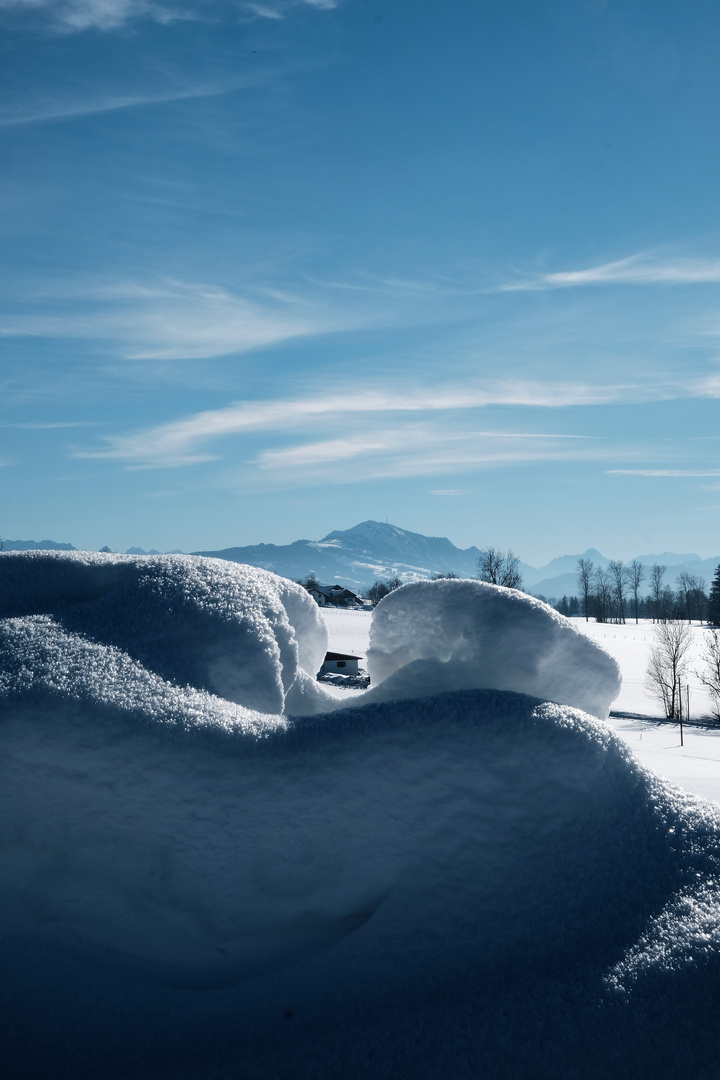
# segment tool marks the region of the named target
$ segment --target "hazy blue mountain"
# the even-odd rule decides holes
[[[313,574],[323,583],[339,583],[358,591],[363,590],[377,578],[399,577],[405,582],[430,578],[435,574],[453,571],[462,577],[476,577],[479,548],[459,549],[446,537],[429,537],[383,522],[368,520],[346,530],[334,530],[320,540],[301,539],[287,545],[262,544],[193,553],[258,566],[294,580]],[[556,599],[578,593],[576,566],[580,557],[589,559],[595,567],[607,567],[610,559],[592,547],[581,554],[558,556],[540,568],[520,563],[525,588],[534,594]],[[709,588],[720,557],[702,559],[697,554],[665,552],[659,555],[637,555],[636,559],[648,568],[655,563],[666,566],[665,583],[675,588],[678,575],[685,572],[701,577]],[[6,540],[4,550],[76,550],[73,545],[49,540],[38,541]],[[159,554],[153,549],[148,552],[133,546],[128,554]],[[640,590],[643,596],[648,590],[649,568]]]
[[[523,573],[524,584],[528,587],[534,587],[536,582],[543,582],[547,579],[552,579],[560,575],[571,575],[576,576],[576,569],[579,558],[584,558],[592,561],[594,566],[607,566],[611,560],[602,555],[598,550],[590,548],[580,555],[566,555],[555,558],[545,565],[538,568],[528,567],[524,568]]]
[[[172,554],[183,554],[184,552],[180,549],[172,549],[171,551],[161,552],[156,549],[152,549],[146,550],[139,547],[132,547],[126,550],[126,554],[137,555],[149,555]]]
[[[351,587],[363,588],[369,586],[375,579],[397,575],[404,581],[417,580],[452,571],[463,577],[477,575],[478,548],[459,549],[445,537],[427,537],[383,522],[365,521],[350,529],[332,532],[319,541],[299,540],[287,545],[264,544],[213,551],[203,551],[193,553],[223,558],[264,568],[293,579],[303,578],[313,572],[321,582],[340,582]]]
[[[9,551],[42,550],[66,550],[68,551],[77,550],[72,544],[47,540],[36,541],[26,540],[3,540],[2,545],[2,550]]]
[[[322,583],[339,582],[355,589],[365,588],[376,579],[396,575],[404,581],[423,579],[452,570],[463,577],[475,577],[477,572],[478,548],[458,549],[448,538],[424,536],[387,523],[368,520],[346,530],[334,530],[319,541],[299,540],[287,545],[265,544],[194,553],[248,563],[296,580],[313,572]],[[582,557],[590,560],[595,567],[607,567],[611,560],[592,547],[581,554],[563,555],[538,568],[520,563],[525,587],[533,593],[556,598],[578,594],[576,562]],[[720,557],[703,560],[693,554],[680,555],[666,552],[661,555],[637,556],[638,560],[647,566],[658,563],[667,567],[665,582],[674,588],[678,573],[685,571],[700,576],[709,585]],[[645,593],[649,572],[640,593]]]
[[[646,595],[649,591],[649,568],[653,563],[666,566],[666,572],[663,580],[665,584],[676,590],[678,574],[685,572],[701,578],[708,590],[715,571],[720,561],[720,556],[702,560],[695,555],[694,561],[672,561],[670,553],[665,553],[665,557],[655,556],[644,557],[649,561],[638,555],[637,560],[644,563],[646,567],[645,575],[640,587],[640,595]],[[534,594],[541,594],[546,597],[559,599],[564,595],[570,596],[579,594],[576,571],[550,577],[546,577],[531,583],[526,580],[526,586]],[[601,564],[599,559],[592,559],[595,567]],[[609,560],[601,557],[603,566],[607,566]],[[683,559],[692,559],[694,556],[684,556]],[[580,555],[574,558],[576,563]],[[586,557],[592,557],[586,552]],[[675,560],[681,557],[675,556]]]

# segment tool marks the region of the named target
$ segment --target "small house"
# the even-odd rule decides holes
[[[331,651],[328,651],[319,674],[321,675],[334,674],[340,674],[350,676],[357,676],[359,673],[359,662],[363,659],[357,655]]]
[[[340,585],[325,585],[317,584],[306,586],[308,591],[318,605],[322,607],[329,606],[349,607],[362,606],[362,600],[356,594]]]

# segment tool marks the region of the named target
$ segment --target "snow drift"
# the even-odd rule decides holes
[[[577,631],[570,621],[539,600],[513,590],[476,581],[448,579],[407,585],[386,596],[374,611],[367,662],[372,684],[382,684],[370,700],[402,699],[462,688],[489,688],[518,691],[578,708],[606,719],[612,702],[619,692],[621,683],[618,665],[606,651]]]
[[[327,651],[327,632],[316,606],[304,589],[269,572],[216,560],[182,556],[141,557],[77,552],[58,552],[0,553],[0,618],[45,614],[52,617],[59,628],[116,649],[162,679],[181,685],[189,685],[260,712],[281,713],[290,701],[295,712],[304,711],[308,698],[317,708],[325,695],[314,679]],[[104,671],[97,667],[92,678],[105,679]]]
[[[0,1059],[10,1077],[154,1077],[261,1080],[524,1077],[712,1077],[716,1054],[714,1008],[720,971],[719,818],[715,810],[680,794],[641,769],[601,722],[574,708],[502,689],[443,689],[439,674],[428,684],[432,697],[371,702],[327,714],[325,698],[311,699],[300,658],[313,668],[325,639],[302,592],[269,574],[208,559],[0,555],[0,809]],[[379,610],[374,660],[391,685],[421,658],[400,625],[394,654],[389,615],[405,606],[420,640],[437,596],[435,672],[457,672],[490,655],[489,676],[510,681],[511,666],[489,632],[496,592],[456,591],[467,646],[451,633],[449,589],[409,586]],[[526,617],[527,634],[545,631],[545,653],[507,635],[523,677],[561,692],[562,682],[552,668],[581,655],[592,680],[564,684],[602,704],[613,672],[594,654],[575,653],[540,613]],[[297,686],[308,715],[288,715],[288,699]],[[468,613],[472,594],[485,606],[474,622]]]

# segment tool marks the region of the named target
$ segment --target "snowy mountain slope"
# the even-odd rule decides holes
[[[374,579],[396,575],[406,582],[430,578],[435,574],[453,571],[461,577],[476,577],[479,548],[459,549],[445,537],[429,537],[386,523],[368,520],[346,530],[332,531],[320,541],[302,540],[283,546],[264,544],[213,551],[200,551],[195,554],[227,559],[261,567],[296,580],[313,573],[323,582],[340,582],[354,588],[366,588]],[[561,556],[538,568],[520,562],[525,588],[536,594],[557,598],[578,594],[576,563],[581,556],[606,569],[611,560],[592,547],[581,554]],[[701,559],[695,555],[675,555],[666,552],[659,556],[641,554],[637,559],[647,567],[657,562],[667,566],[666,582],[672,585],[682,570],[699,576],[709,585],[720,558]]]
[[[302,578],[313,572],[323,582],[339,582],[358,587],[367,587],[378,577],[398,576],[405,581],[419,580],[452,570],[462,577],[473,577],[477,574],[478,548],[459,549],[446,538],[424,536],[383,522],[367,521],[347,530],[333,531],[319,541],[300,540],[286,546],[264,544],[213,551],[202,551],[195,554],[228,559],[262,567],[293,579]]]

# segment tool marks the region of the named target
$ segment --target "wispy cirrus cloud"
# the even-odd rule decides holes
[[[182,419],[135,432],[106,438],[101,447],[76,450],[73,456],[116,460],[136,468],[177,467],[219,458],[206,448],[218,440],[262,432],[298,433],[322,423],[326,429],[334,424],[346,430],[339,437],[289,449],[267,450],[258,460],[259,467],[278,466],[284,462],[308,465],[335,457],[345,460],[369,452],[381,453],[408,438],[408,422],[421,414],[450,416],[492,405],[515,405],[556,407],[574,404],[605,403],[617,395],[612,388],[565,384],[529,383],[517,380],[479,386],[460,385],[418,389],[375,390],[368,388],[364,393],[319,393],[296,399],[235,402],[223,408],[204,411]],[[394,428],[377,432],[379,417],[393,415]],[[525,435],[534,445],[547,436]],[[424,430],[421,437],[428,437],[429,428]],[[501,432],[492,437],[505,438]],[[353,424],[358,431],[347,430]]]
[[[245,351],[292,338],[352,327],[361,323],[343,311],[330,310],[304,296],[256,289],[252,295],[209,284],[160,279],[150,282],[123,281],[101,287],[79,285],[64,294],[51,288],[28,301],[33,309],[27,313],[22,302],[15,303],[16,311],[0,316],[0,336],[94,339],[110,341],[113,351],[130,360],[202,359]]]
[[[264,451],[255,462],[263,476],[283,484],[320,482],[345,483],[394,477],[432,476],[528,462],[608,458],[608,447],[583,436],[570,436],[551,433],[538,434],[515,431],[457,430],[455,426],[436,419],[428,422],[404,424],[399,428],[380,430],[278,450]]]
[[[175,102],[221,96],[240,90],[247,83],[236,79],[228,81],[198,85],[155,92],[137,92],[121,94],[98,94],[90,98],[78,100],[32,100],[16,106],[6,104],[0,115],[0,128],[18,127],[153,106]]]
[[[191,6],[157,3],[152,0],[0,0],[0,10],[22,13],[35,12],[44,15],[49,23],[59,31],[72,32],[94,29],[107,31],[119,28],[129,21],[139,19],[149,19],[162,24],[193,17]]]
[[[0,423],[0,427],[27,430],[50,430],[89,427],[95,427],[100,426],[100,421],[57,421],[55,422],[29,422],[7,423]]]
[[[356,438],[346,434],[331,447],[324,441],[316,445],[329,455],[333,452],[352,457],[352,448],[369,444],[374,437],[367,427],[368,420],[394,414],[396,425],[422,413],[451,415],[492,406],[526,407],[546,409],[670,400],[676,397],[709,396],[705,379],[696,386],[689,380],[677,384],[617,383],[599,384],[514,378],[414,387],[399,386],[391,389],[368,388],[358,394],[356,385],[330,392],[322,391],[299,398],[239,401],[217,409],[207,410],[170,422],[106,439],[105,446],[75,452],[76,456],[112,459],[146,467],[171,467],[210,459],[198,449],[219,439],[261,432],[295,432],[323,425],[363,424],[363,432]],[[311,444],[300,452],[307,457],[315,453]],[[281,450],[273,460],[281,461]]]
[[[110,31],[120,28],[132,21],[147,20],[163,25],[179,21],[215,18],[233,8],[219,0],[179,0],[170,3],[157,0],[0,0],[0,9],[21,15],[31,13],[41,16],[50,27],[61,33],[75,33],[89,30]],[[273,3],[247,3],[236,8],[255,16],[267,18],[282,18],[285,11],[293,7],[306,5],[321,10],[329,10],[337,6],[337,0],[277,0]]]
[[[678,285],[720,283],[720,259],[696,258],[685,258],[665,259],[649,254],[639,253],[623,259],[582,269],[533,275],[499,286],[499,291],[512,292],[531,291],[611,284],[652,285]]]
[[[720,469],[678,469],[660,468],[656,469],[649,468],[645,469],[616,469],[608,470],[608,473],[614,475],[627,475],[653,477],[674,478],[703,478],[720,476]]]

